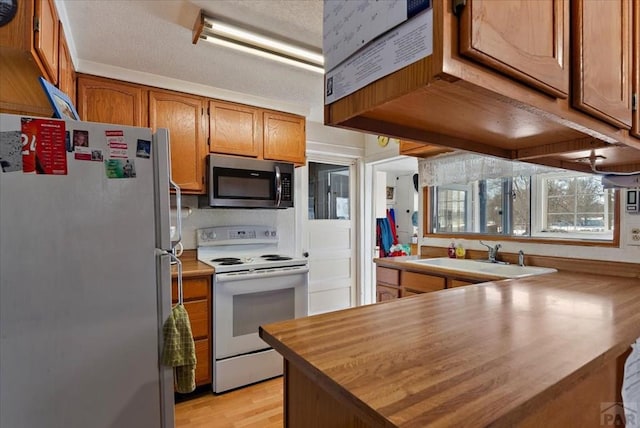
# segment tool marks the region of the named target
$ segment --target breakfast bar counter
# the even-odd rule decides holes
[[[601,406],[619,402],[623,366],[631,345],[640,335],[640,279],[560,271],[551,274],[492,282],[438,291],[392,301],[261,326],[260,336],[284,356],[285,362],[285,427],[425,427],[506,426],[549,427],[600,426]]]

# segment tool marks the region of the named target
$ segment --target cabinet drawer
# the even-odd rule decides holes
[[[440,290],[445,288],[446,279],[444,278],[412,272],[402,271],[401,276],[401,283],[402,287],[408,288],[414,291],[421,292],[428,292]]]
[[[381,267],[376,267],[376,278],[377,282],[383,282],[387,284],[394,285],[399,285],[400,271],[396,269]]]
[[[210,286],[210,277],[199,277],[197,278],[183,278],[183,287],[184,301],[203,299],[208,298]],[[172,299],[175,303],[177,300],[177,279],[172,279]]]
[[[201,301],[185,302],[184,305],[188,313],[192,330],[192,334],[195,339],[205,338],[209,336],[209,303],[206,299]]]
[[[195,377],[196,385],[200,386],[204,384],[211,383],[211,368],[210,353],[209,338],[195,341],[195,346],[197,362],[195,373]]]
[[[454,279],[450,279],[449,286],[449,288],[453,288],[462,286],[471,285],[475,283],[461,280]]]

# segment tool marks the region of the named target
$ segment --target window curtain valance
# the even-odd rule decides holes
[[[418,160],[418,165],[421,187],[428,186],[438,186],[452,184],[466,184],[480,180],[509,177],[530,176],[538,174],[564,172],[562,169],[509,160],[488,156],[469,153],[451,153]]]

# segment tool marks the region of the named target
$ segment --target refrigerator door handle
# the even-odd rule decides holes
[[[171,240],[171,249],[175,248],[182,240],[182,211],[181,190],[179,186],[170,178],[169,182],[169,186],[175,190],[176,210],[176,226],[178,234],[177,240]]]
[[[158,340],[159,344],[158,353],[158,364],[160,375],[160,388],[161,398],[160,402],[161,412],[161,423],[160,428],[174,428],[174,371],[172,367],[166,366],[161,363],[164,346],[164,340],[163,327],[167,319],[170,317],[172,310],[171,254],[164,250],[156,249],[157,258],[158,302]]]

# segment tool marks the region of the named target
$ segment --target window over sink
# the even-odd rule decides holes
[[[466,184],[448,184],[430,187],[426,194],[430,209],[427,228],[428,234],[457,236],[462,235],[484,235],[506,237],[579,241],[593,241],[612,244],[618,240],[616,200],[616,191],[603,188],[599,176],[572,172],[476,180]]]

